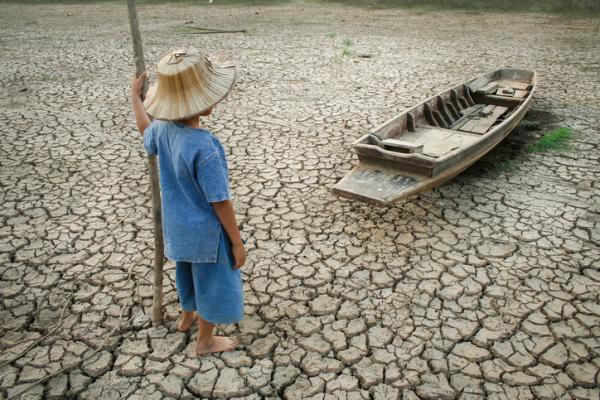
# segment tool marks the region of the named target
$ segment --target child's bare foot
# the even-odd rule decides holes
[[[195,321],[197,316],[195,312],[191,312],[185,311],[182,310],[180,316],[178,320],[178,325],[177,327],[180,332],[184,332],[188,330],[194,322]]]
[[[234,350],[239,344],[238,339],[224,336],[212,336],[203,340],[198,339],[196,346],[196,354],[200,356],[210,353],[230,351]]]

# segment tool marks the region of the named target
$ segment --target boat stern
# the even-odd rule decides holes
[[[408,197],[419,192],[418,188],[422,185],[420,179],[406,174],[393,169],[378,165],[361,163],[357,166],[345,176],[332,188],[333,192],[343,197],[363,201],[378,206],[385,206],[402,198]]]

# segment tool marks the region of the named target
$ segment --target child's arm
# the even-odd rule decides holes
[[[232,251],[235,263],[234,268],[237,269],[244,265],[246,258],[246,254],[239,230],[237,224],[233,204],[229,199],[224,201],[211,203],[219,219],[230,239],[232,243]]]
[[[141,92],[144,82],[146,78],[146,71],[138,77],[134,77],[132,81],[131,94],[131,101],[135,115],[136,120],[136,124],[141,134],[143,135],[146,128],[151,124],[151,120],[145,110],[141,97]]]

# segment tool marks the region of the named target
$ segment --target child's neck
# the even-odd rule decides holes
[[[199,116],[195,116],[187,119],[180,120],[181,123],[187,126],[194,128],[200,128],[200,118]]]

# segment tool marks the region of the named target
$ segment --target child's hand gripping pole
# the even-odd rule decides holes
[[[143,105],[142,98],[143,100],[144,87],[146,84],[146,79],[147,75],[145,70],[143,73],[138,76],[134,76],[132,80],[131,89],[131,101],[135,116],[137,128],[143,136],[145,130],[151,123],[150,117],[148,115]]]

